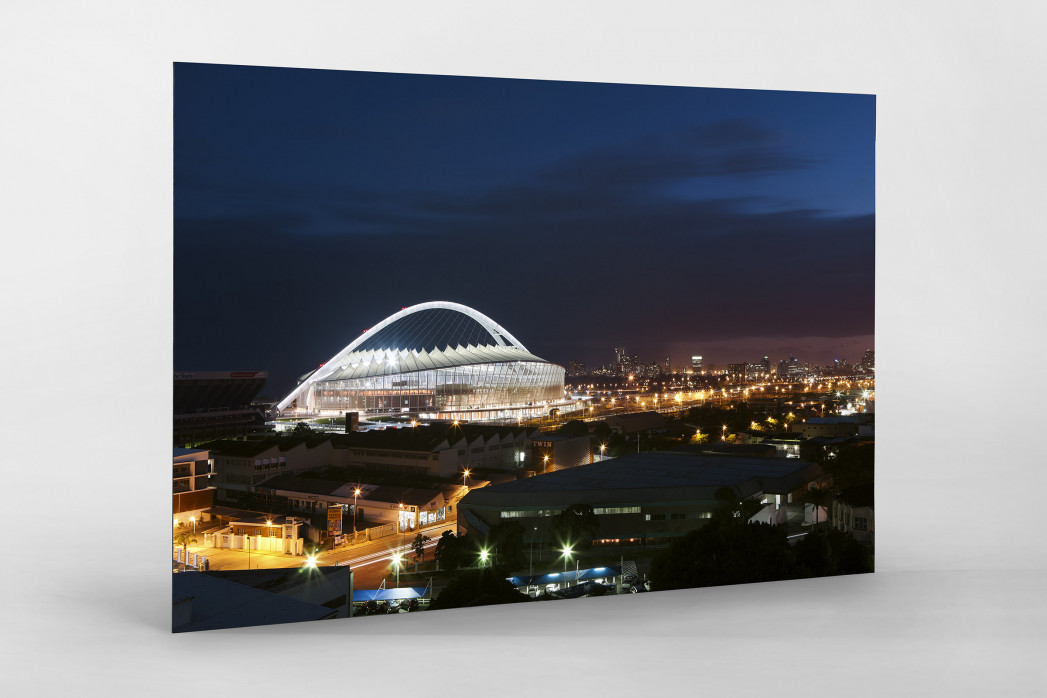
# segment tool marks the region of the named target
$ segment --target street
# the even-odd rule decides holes
[[[395,585],[395,571],[392,567],[391,559],[394,554],[401,553],[401,573],[414,568],[408,561],[414,558],[413,541],[418,532],[432,539],[424,546],[426,560],[431,560],[439,538],[446,531],[456,532],[457,526],[456,520],[416,531],[389,536],[373,542],[343,546],[320,554],[316,561],[318,566],[333,566],[350,565],[354,572],[354,584],[357,589],[376,589],[383,579],[388,579],[387,586]],[[300,567],[305,564],[306,558],[282,553],[212,548],[200,545],[189,545],[189,552],[208,556],[211,570],[240,570],[253,569],[266,569]]]

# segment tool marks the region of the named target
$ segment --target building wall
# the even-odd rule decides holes
[[[824,424],[814,423],[805,423],[800,426],[800,432],[803,438],[807,439],[811,438],[820,437],[834,438],[839,437],[851,436],[857,434],[857,425],[853,423],[828,423]]]
[[[227,500],[236,498],[232,493],[242,491],[267,479],[283,474],[293,474],[337,464],[331,441],[327,440],[309,449],[304,442],[282,452],[276,445],[251,456],[245,456],[215,452],[214,456],[215,470],[215,482],[220,490],[219,499]]]
[[[350,447],[345,450],[345,465],[378,472],[420,475],[443,475],[442,469],[441,453],[434,453],[430,451],[414,451],[403,449],[387,449]]]
[[[544,437],[540,434],[530,439],[530,460],[536,473],[552,472],[593,462],[593,454],[590,440],[588,435],[567,438],[560,436]]]
[[[600,544],[679,537],[707,523],[718,504],[714,499],[646,504],[601,502],[592,504],[600,524],[593,540]],[[460,507],[474,515],[489,527],[509,521],[516,521],[524,527],[526,540],[538,539],[549,540],[553,517],[559,514],[567,505],[550,505],[547,509],[539,506],[494,508],[471,506],[466,498]],[[586,493],[576,493],[577,503],[585,503]],[[458,519],[468,529],[465,516]]]

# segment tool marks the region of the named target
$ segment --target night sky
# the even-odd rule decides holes
[[[591,368],[613,360],[612,347],[623,346],[643,360],[687,364],[693,352],[718,365],[790,354],[821,365],[837,358],[856,361],[873,345],[875,98],[865,95],[710,89],[183,64],[175,65],[174,235],[175,370],[269,370],[268,397],[279,398],[293,387],[297,376],[321,364],[371,326],[403,307],[430,300],[458,301],[492,317],[540,357],[563,365],[576,358]]]

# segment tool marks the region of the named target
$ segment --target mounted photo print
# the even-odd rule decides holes
[[[874,239],[875,97],[867,95],[593,83],[179,63],[174,66],[173,632],[343,618],[347,624],[385,622],[377,616],[500,604],[593,603],[613,614],[641,593],[874,571]]]

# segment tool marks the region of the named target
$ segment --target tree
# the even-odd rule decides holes
[[[705,526],[687,534],[656,555],[651,562],[651,583],[659,590],[771,581],[794,578],[800,575],[794,554],[788,543],[785,528],[763,524],[741,525],[727,523],[722,520],[715,520]]]
[[[456,570],[461,567],[464,555],[464,537],[460,538],[450,531],[445,531],[439,539],[435,550],[434,557],[442,569],[450,571]]]
[[[513,585],[505,578],[503,573],[492,568],[484,568],[473,570],[467,570],[455,576],[434,600],[431,605],[432,609],[455,608],[530,601],[529,597],[517,591]]]
[[[567,436],[577,436],[588,435],[589,431],[587,423],[581,420],[571,420],[562,426],[557,433]]]
[[[871,550],[845,533],[832,529],[812,532],[805,536],[795,547],[797,560],[801,567],[801,576],[823,576],[866,573],[873,572],[873,559]]]
[[[707,433],[698,432],[691,437],[689,442],[693,445],[701,445],[709,443],[709,434]]]
[[[192,532],[186,531],[177,534],[174,538],[175,544],[183,548],[183,571],[184,572],[186,568],[187,549],[190,544],[194,544],[198,542]]]
[[[845,445],[830,457],[821,458],[820,464],[825,472],[832,476],[834,486],[839,489],[844,489],[871,485],[874,480],[874,444],[861,444]]]
[[[298,422],[291,432],[293,437],[307,437],[313,435],[313,430],[306,422]]]
[[[586,547],[590,545],[599,527],[599,521],[591,504],[577,503],[569,506],[558,515],[552,518],[550,529],[562,544],[577,545]]]
[[[828,490],[816,487],[812,487],[804,493],[804,500],[812,505],[814,510],[813,512],[814,516],[813,527],[817,527],[818,524],[827,521],[827,517],[823,519],[820,517],[819,510],[829,504],[832,500],[832,493]]]
[[[416,571],[418,562],[424,562],[424,554],[425,550],[424,547],[431,539],[423,534],[418,532],[412,544],[412,547],[415,553]]]
[[[498,524],[492,527],[488,535],[488,547],[494,554],[494,561],[497,568],[506,572],[522,567],[525,561],[523,540],[525,528],[519,522],[510,520]]]

